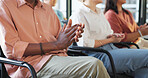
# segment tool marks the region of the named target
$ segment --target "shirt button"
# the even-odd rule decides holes
[[[42,36],[39,37],[42,38]]]

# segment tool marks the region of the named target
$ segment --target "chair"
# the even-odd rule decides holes
[[[112,68],[112,73],[109,73],[111,77],[111,78],[134,78],[123,73],[121,74],[121,73],[116,73],[116,68],[115,67],[113,59],[110,53],[107,51],[103,49],[99,49],[100,48],[80,47],[80,46],[77,46],[77,43],[73,43],[73,45],[69,47],[69,50],[71,50],[71,51],[68,51],[68,54],[72,56],[87,56],[88,55],[82,52],[82,51],[94,51],[94,52],[100,52],[100,53],[104,53],[108,55],[111,65]],[[128,44],[125,45],[128,46],[130,48]],[[124,44],[122,46],[125,46]],[[135,45],[134,43],[133,45]],[[118,43],[119,44],[119,43]],[[130,44],[131,45],[131,44]],[[73,51],[72,50],[73,50]]]
[[[8,59],[5,57],[1,48],[0,46],[0,78],[10,78],[8,74],[4,65],[5,64],[9,64],[19,66],[28,68],[31,73],[32,77],[33,78],[37,78],[36,73],[34,69],[31,65],[26,62],[22,61],[19,61]]]
[[[140,48],[136,43],[130,42],[122,42],[118,43],[112,43],[115,45],[122,47],[126,47],[130,49],[131,44],[132,45],[136,47],[137,49],[141,49]]]

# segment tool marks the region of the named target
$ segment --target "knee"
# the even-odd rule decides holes
[[[103,62],[100,60],[96,58],[92,58],[90,61],[91,64],[97,66],[101,67],[104,66]]]

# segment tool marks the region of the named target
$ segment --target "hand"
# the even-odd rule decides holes
[[[112,42],[115,43],[121,42],[121,39],[122,41],[125,37],[125,35],[121,33],[122,34],[116,33],[113,34],[108,36],[108,38],[112,39]]]
[[[118,34],[120,33],[116,33],[112,34],[108,36],[106,37],[108,38],[112,38],[110,37],[115,36],[117,38],[125,38],[125,34],[122,33]]]
[[[76,42],[80,41],[77,39],[82,37],[82,35],[81,34],[85,31],[83,30],[85,25],[83,24],[75,24],[78,26],[78,30],[76,31],[75,42]]]
[[[64,26],[60,33],[56,43],[57,44],[57,48],[60,49],[64,49],[71,45],[72,43],[76,41],[76,42],[80,40],[77,39],[83,36],[80,34],[84,32],[83,31],[84,25],[80,24],[77,24],[73,26],[71,26],[72,24],[72,20],[70,19],[67,26],[65,24]]]
[[[146,24],[142,25],[141,25],[139,29],[141,31],[142,35],[148,35],[148,25]]]
[[[139,29],[143,29],[148,28],[148,26],[146,22],[145,24],[140,26]]]

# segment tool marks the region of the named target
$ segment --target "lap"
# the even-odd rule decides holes
[[[145,66],[148,67],[148,60],[147,62],[148,58],[148,50],[146,49],[117,49],[113,50],[109,50],[109,51],[113,58],[117,72],[122,73],[126,73],[124,72],[129,73],[132,71],[135,71],[137,69]],[[104,54],[97,52],[87,52],[87,54],[90,54],[88,55],[93,56],[103,61],[106,68],[110,71],[111,71],[110,61],[109,60],[107,55],[105,54]]]
[[[37,73],[38,77],[47,78],[51,77],[50,78],[54,77],[55,78],[60,78],[58,77],[62,78],[66,78],[71,77],[71,78],[80,76],[80,74],[83,75],[87,70],[90,66],[93,66],[91,65],[95,63],[91,63],[94,62],[99,61],[101,65],[101,61],[98,60],[98,59],[91,57],[86,56],[82,57],[73,57],[67,56],[69,57],[57,56],[53,56],[45,65],[38,73],[38,75]],[[103,63],[102,64],[103,66]]]

